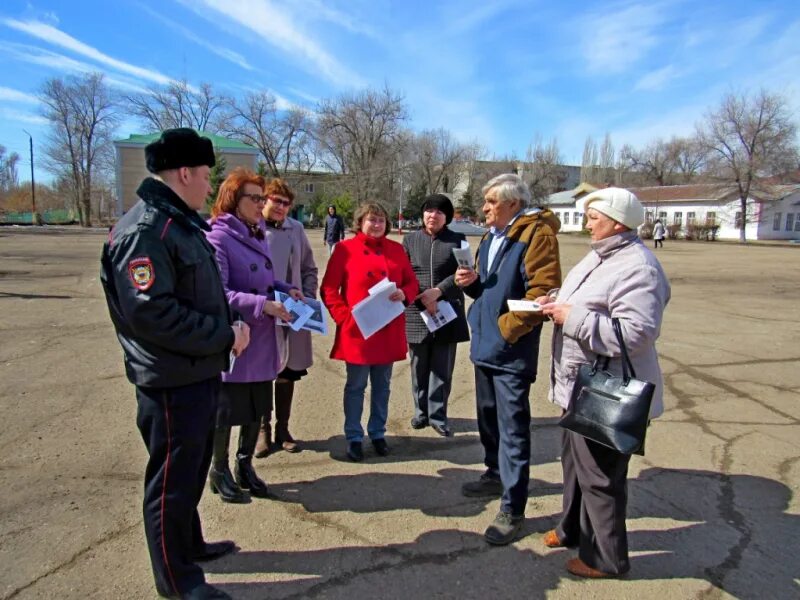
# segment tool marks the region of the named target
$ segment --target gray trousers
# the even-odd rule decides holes
[[[579,546],[579,558],[589,566],[607,573],[618,574],[626,573],[630,569],[629,562],[626,523],[627,485],[627,473],[630,456],[591,441],[580,435],[565,429],[562,433],[562,454],[561,458],[564,484],[563,497],[563,513],[556,530],[559,539],[567,546]]]
[[[442,426],[447,426],[447,404],[451,389],[453,371],[455,363],[457,343],[443,344],[424,343],[422,344],[409,344],[411,361],[412,391],[415,407],[415,418],[420,419],[425,419],[431,424]]]

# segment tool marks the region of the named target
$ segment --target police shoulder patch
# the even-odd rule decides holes
[[[146,291],[152,286],[155,280],[155,273],[153,263],[149,257],[138,257],[133,259],[129,262],[128,269],[129,276],[134,286],[141,291]]]

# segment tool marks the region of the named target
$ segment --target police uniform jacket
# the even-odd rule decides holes
[[[213,249],[204,236],[209,226],[164,183],[147,177],[136,192],[141,200],[123,216],[110,233],[103,250],[101,278],[112,320],[124,352],[124,361],[128,379],[137,386],[159,388],[179,387],[214,377],[228,368],[228,355],[234,341],[230,313]]]

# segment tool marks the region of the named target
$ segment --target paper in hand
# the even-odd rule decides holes
[[[542,307],[538,302],[527,300],[515,300],[509,299],[507,302],[509,310],[516,312],[542,312]]]
[[[465,240],[462,240],[460,248],[454,248],[452,251],[455,257],[459,267],[471,269],[473,268],[473,262],[469,243]]]

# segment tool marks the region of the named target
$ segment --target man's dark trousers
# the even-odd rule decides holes
[[[530,415],[529,394],[532,381],[519,375],[481,366],[475,365],[475,375],[478,423],[480,439],[485,451],[485,463],[491,474],[500,477],[504,490],[501,503],[501,510],[515,516],[524,516],[528,492],[531,439],[530,434]]]
[[[143,510],[145,531],[157,590],[163,595],[176,595],[187,592],[205,581],[204,574],[192,557],[204,548],[204,542],[198,508],[209,469],[220,382],[219,377],[180,387],[159,389],[136,387],[138,407],[137,423],[150,457],[146,468]]]

